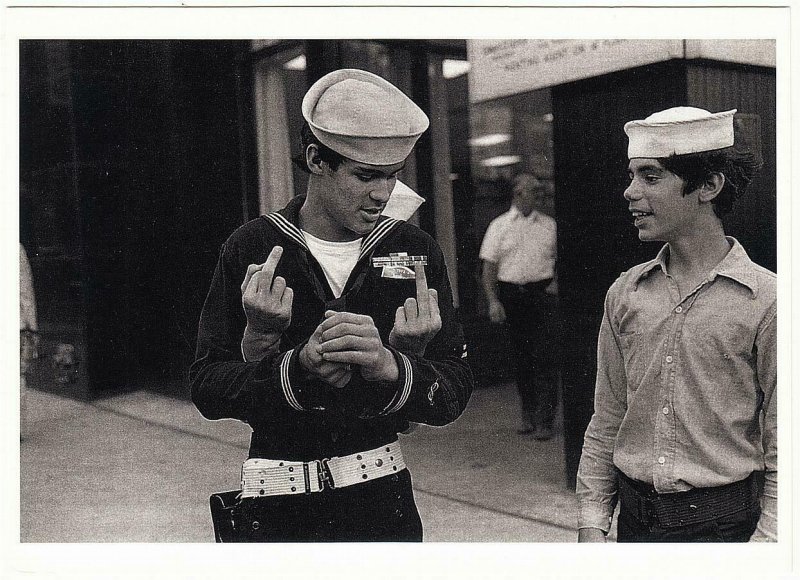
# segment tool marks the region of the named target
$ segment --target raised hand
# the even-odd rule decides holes
[[[254,331],[265,333],[282,333],[289,325],[291,321],[291,310],[293,299],[293,290],[287,286],[284,278],[280,276],[274,277],[276,267],[282,255],[283,250],[282,246],[275,246],[264,263],[260,265],[253,264],[249,266],[244,280],[241,287],[242,293],[242,303],[247,319],[248,326]]]
[[[275,246],[263,264],[251,264],[248,268],[245,278],[241,286],[243,306],[247,320],[242,343],[242,350],[246,360],[260,360],[270,352],[276,351],[282,333],[291,324],[291,313],[293,298],[293,290],[287,286],[284,277],[274,277],[276,267],[282,255],[283,250],[282,246]]]
[[[438,292],[434,289],[428,289],[424,265],[415,265],[416,293],[416,298],[407,298],[403,306],[397,308],[395,316],[395,322],[388,339],[390,345],[407,354],[423,355],[428,343],[434,338],[442,326],[438,302]]]
[[[320,326],[322,332],[320,350],[324,361],[358,366],[362,377],[368,381],[395,381],[399,376],[399,370],[393,354],[383,345],[381,338],[372,318],[368,316],[345,312],[326,311],[324,320]]]

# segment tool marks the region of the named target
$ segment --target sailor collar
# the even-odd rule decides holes
[[[302,231],[296,224],[299,220],[299,211],[305,200],[305,196],[296,196],[284,209],[262,216],[288,238],[308,252],[310,251]],[[386,216],[381,216],[372,231],[362,238],[359,261],[371,253],[380,242],[395,228],[403,222]]]

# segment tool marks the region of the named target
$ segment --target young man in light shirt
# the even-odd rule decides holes
[[[579,541],[605,541],[617,501],[621,504],[616,538],[621,542],[776,541],[777,535],[776,346],[776,275],[752,262],[736,239],[725,235],[721,218],[744,192],[757,168],[752,156],[734,149],[734,111],[714,113],[691,107],[675,107],[627,124],[630,184],[624,193],[641,240],[666,242],[655,259],[624,272],[608,291],[599,337],[595,412],[587,429],[578,473]]]

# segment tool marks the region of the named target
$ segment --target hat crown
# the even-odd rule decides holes
[[[302,112],[312,131],[321,143],[350,159],[368,164],[389,165],[403,161],[410,153],[418,138],[429,126],[428,117],[411,99],[395,86],[381,77],[360,69],[341,69],[325,75],[312,85],[303,99]]]
[[[316,125],[324,128],[329,132],[345,135],[373,137],[381,137],[408,134],[414,131],[408,115],[392,114],[392,110],[403,112],[405,105],[394,93],[371,83],[355,79],[345,79],[330,88],[321,95],[311,114]]]
[[[646,117],[645,121],[652,123],[664,123],[683,122],[703,119],[708,117],[713,114],[704,109],[693,107],[682,106],[675,107],[654,113]]]
[[[631,121],[625,124],[624,129],[629,139],[628,158],[664,158],[672,156],[722,149],[734,145],[734,129],[733,120],[736,109],[715,113],[700,108],[690,107],[674,107],[648,115],[646,119]]]

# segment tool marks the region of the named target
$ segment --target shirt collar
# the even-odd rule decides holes
[[[641,270],[634,281],[634,284],[638,286],[639,282],[646,277],[656,268],[661,268],[662,271],[666,272],[666,261],[669,251],[669,247],[666,243],[661,249],[655,258],[645,263]]]
[[[537,219],[538,213],[536,210],[532,210],[530,214],[526,217],[513,203],[510,208],[511,216],[513,220],[520,219],[526,219],[531,221],[535,221]]]
[[[758,291],[758,281],[752,267],[752,263],[743,246],[734,238],[726,235],[726,239],[731,246],[730,250],[717,266],[712,269],[707,278],[710,283],[718,276],[724,276],[737,282],[747,287],[755,297]],[[667,272],[666,264],[669,253],[669,245],[665,244],[654,259],[645,264],[633,282],[637,286],[642,279],[646,277],[656,268],[661,268],[662,272]]]
[[[733,280],[747,287],[751,290],[753,297],[757,296],[758,290],[758,280],[751,260],[742,245],[734,238],[730,236],[726,236],[726,240],[731,244],[731,249],[723,259],[712,271],[709,276],[709,281],[713,281],[716,276],[724,276]]]

